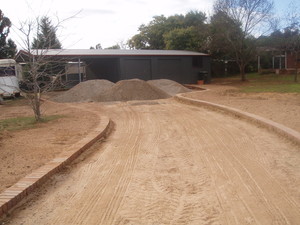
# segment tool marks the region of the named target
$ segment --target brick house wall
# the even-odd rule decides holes
[[[298,61],[296,58],[296,54],[291,52],[287,52],[286,55],[286,67],[287,69],[291,69],[300,68],[300,53],[298,53]]]

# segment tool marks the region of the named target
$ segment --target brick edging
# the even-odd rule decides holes
[[[83,152],[86,150],[98,140],[107,135],[111,127],[112,123],[110,119],[103,116],[98,126],[85,137],[79,141],[68,148],[60,154],[55,158],[45,165],[35,170],[30,174],[21,179],[17,183],[3,191],[0,195],[0,217],[7,213],[11,209],[29,194],[35,189],[48,180],[49,177],[58,172],[64,167],[75,159]]]
[[[177,94],[179,95],[174,96],[174,99],[180,102],[197,106],[203,106],[208,107],[215,110],[220,110],[231,114],[238,117],[242,118],[260,125],[285,137],[289,139],[291,141],[298,145],[300,145],[300,133],[294,130],[283,125],[273,121],[254,114],[249,113],[241,110],[223,105],[218,104],[206,101],[200,100],[195,99],[183,96],[182,94]]]

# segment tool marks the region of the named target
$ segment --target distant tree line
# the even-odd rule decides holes
[[[207,23],[207,17],[204,12],[196,11],[191,11],[184,15],[177,15],[166,17],[162,15],[153,17],[153,21],[150,21],[148,25],[144,25],[144,24],[139,27],[139,33],[132,37],[128,42],[130,48],[141,49],[167,49],[188,50],[201,51],[205,50],[208,34],[209,27]]]
[[[289,24],[282,28],[274,28],[270,35],[264,35],[265,31],[270,33],[272,23],[274,18],[273,10],[274,6],[272,0],[215,0],[213,7],[213,15],[209,18],[204,12],[198,11],[191,11],[184,15],[173,15],[168,17],[162,16],[156,16],[147,24],[142,24],[138,30],[138,34],[134,35],[128,42],[130,49],[160,49],[189,50],[209,53],[216,62],[235,62],[241,77],[242,82],[246,80],[246,70],[258,68],[254,66],[254,61],[256,64],[257,48],[260,46],[271,47],[290,51],[299,52],[299,40],[300,36],[299,29],[299,11],[294,10],[293,17],[289,20]]]
[[[128,40],[127,43],[121,42],[106,49],[121,49],[125,48],[136,49],[147,49],[188,50],[208,53],[211,55],[214,62],[230,62],[231,65],[235,64],[239,73],[241,74],[241,80],[246,81],[246,71],[257,69],[255,65],[258,47],[267,47],[292,52],[295,56],[297,62],[300,57],[300,22],[299,9],[295,6],[290,6],[290,10],[285,19],[288,22],[283,26],[276,23],[274,27],[273,0],[214,0],[213,14],[209,17],[203,12],[195,10],[189,12],[184,15],[178,14],[166,17],[165,15],[156,16],[147,24],[142,24],[138,29],[138,33]],[[51,20],[47,17],[42,17],[38,22],[38,31],[37,35],[32,42],[30,48],[35,49],[61,48],[62,46],[56,35],[57,26],[51,25]],[[13,58],[16,52],[16,46],[12,40],[6,40],[11,24],[10,20],[4,16],[0,9],[0,58]],[[97,44],[93,49],[102,49],[101,44]]]

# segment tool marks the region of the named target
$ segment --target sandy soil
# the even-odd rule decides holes
[[[267,118],[291,128],[300,132],[300,94],[292,93],[242,93],[238,92],[236,87],[223,85],[204,85],[201,87],[208,89],[208,91],[200,91],[183,94],[192,98],[204,100],[229,106]]]
[[[0,167],[0,192],[15,183],[21,178],[35,169],[43,165],[49,161],[72,144],[82,138],[96,125],[99,120],[99,115],[85,109],[79,109],[66,104],[52,103],[46,103],[42,105],[42,110],[44,115],[62,115],[63,118],[43,124],[38,125],[36,128],[27,130],[0,133],[0,156],[1,160]],[[32,111],[28,106],[25,99],[11,105],[0,105],[0,119],[22,116],[32,116]]]
[[[98,103],[81,103],[76,106],[82,109],[87,108],[102,115],[108,115],[115,122],[115,129],[104,143],[94,146],[89,156],[73,165],[69,172],[56,176],[37,196],[14,212],[5,224],[157,224],[300,224],[300,154],[299,147],[262,128],[223,114],[205,109],[181,104],[171,100],[158,100],[105,105]]]

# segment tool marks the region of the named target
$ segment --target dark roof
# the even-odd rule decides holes
[[[102,56],[208,56],[208,54],[190,51],[176,50],[119,50],[111,49],[107,50],[97,49],[50,49],[46,50],[32,50],[32,54],[37,54],[47,56]],[[22,50],[17,54],[27,54],[27,52],[23,50]]]

